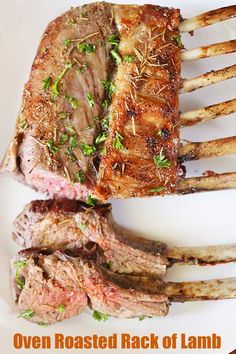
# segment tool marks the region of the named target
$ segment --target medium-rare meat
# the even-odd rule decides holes
[[[135,288],[130,287],[126,288],[125,276],[120,276],[112,282],[106,275],[104,271],[104,275],[96,264],[96,255],[93,248],[88,251],[85,249],[74,252],[73,254],[67,255],[57,251],[53,253],[36,250],[29,250],[21,251],[17,257],[13,259],[12,266],[12,285],[14,300],[23,317],[33,322],[44,325],[50,324],[79,314],[88,302],[93,310],[117,317],[123,317],[128,318],[142,316],[155,316],[166,315],[168,311],[168,300],[166,296],[161,294],[153,294],[151,291],[143,290],[140,282],[136,284]],[[115,284],[116,280],[120,284],[124,283],[124,286]]]
[[[22,248],[41,247],[46,247],[56,250],[72,249],[84,246],[87,242],[92,241],[98,244],[103,251],[106,265],[115,272],[135,273],[165,274],[167,261],[165,258],[165,251],[166,247],[164,243],[153,241],[143,239],[118,226],[112,218],[110,205],[104,205],[95,207],[91,207],[79,201],[73,201],[37,200],[28,204],[14,222],[13,238]]]
[[[205,300],[216,300],[236,297],[236,278],[180,283],[171,282],[166,283],[158,277],[139,275],[131,275],[114,273],[98,263],[97,258],[97,247],[92,241],[80,249],[68,250],[63,253],[59,251],[52,252],[43,250],[34,250],[30,249],[21,251],[12,263],[12,284],[13,296],[20,312],[21,317],[45,326],[79,314],[87,303],[95,310],[94,317],[105,320],[110,316],[123,318],[165,316],[168,312],[170,300],[179,302]]]
[[[74,8],[50,23],[43,36],[32,67],[30,77],[24,89],[21,109],[18,117],[14,136],[1,167],[2,174],[12,174],[24,183],[53,197],[85,200],[90,194],[104,200],[110,196],[119,197],[141,196],[174,192],[176,187],[177,171],[178,123],[178,96],[180,65],[180,48],[177,40],[179,36],[178,27],[180,19],[179,10],[170,9],[152,5],[136,6],[113,5],[108,3],[95,3]]]
[[[89,242],[95,242],[103,250],[99,262],[113,272],[131,274],[141,274],[164,276],[167,268],[177,263],[207,265],[214,265],[219,263],[236,262],[236,244],[201,247],[168,247],[163,243],[144,239],[137,236],[132,232],[125,229],[116,224],[112,217],[110,205],[105,205],[94,207],[90,207],[81,202],[68,200],[64,201],[47,200],[43,201],[37,200],[28,204],[14,222],[13,238],[20,246],[25,248],[38,247],[46,247],[55,250],[72,250],[85,245]]]

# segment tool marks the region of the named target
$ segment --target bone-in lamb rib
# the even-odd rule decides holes
[[[82,249],[75,250],[64,253],[57,251],[53,253],[45,250],[23,250],[12,260],[12,290],[15,302],[24,318],[42,325],[48,325],[58,321],[78,315],[87,304],[105,318],[110,315],[116,317],[130,318],[141,316],[163,316],[168,313],[169,301],[190,301],[223,299],[236,297],[236,278],[198,282],[178,283],[165,283],[158,277],[146,277],[142,275],[137,276],[114,273],[97,264],[96,246],[90,243]]]
[[[186,160],[184,152],[186,148],[179,143],[179,127],[191,125],[231,113],[236,111],[235,99],[192,111],[179,114],[178,94],[186,92],[235,77],[235,65],[190,79],[180,79],[180,62],[217,55],[228,54],[236,51],[236,40],[214,44],[209,46],[187,50],[182,49],[180,33],[189,31],[216,23],[236,16],[236,5],[211,11],[191,19],[182,20],[179,10],[150,5],[137,6],[129,5],[115,5],[107,3],[94,3],[72,9],[50,23],[42,39],[33,64],[29,80],[24,89],[22,107],[17,121],[15,134],[1,167],[2,174],[10,174],[35,189],[54,197],[85,200],[90,194],[104,201],[111,197],[118,198],[176,193],[186,193],[204,190],[235,188],[235,173],[184,179],[181,163]],[[235,153],[232,136],[232,145],[224,140],[217,142],[220,149],[212,149],[216,142],[207,142],[199,146],[200,152],[194,157],[200,159],[219,155],[219,150],[224,154]]]
[[[55,250],[59,250],[72,249],[85,246],[89,242],[94,242],[99,245],[103,252],[103,258],[101,262],[114,272],[123,273],[156,275],[163,276],[166,272],[166,268],[176,264],[184,264],[214,265],[218,263],[236,262],[236,245],[223,245],[203,247],[168,247],[163,243],[144,239],[125,229],[116,224],[111,215],[111,205],[106,205],[94,207],[90,207],[83,203],[76,201],[60,201],[50,200],[42,201],[38,200],[28,204],[14,222],[13,239],[23,248],[45,247]]]

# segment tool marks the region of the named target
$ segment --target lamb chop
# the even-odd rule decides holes
[[[125,229],[116,224],[112,217],[111,210],[111,205],[103,205],[92,207],[78,201],[37,200],[28,204],[14,222],[13,238],[22,248],[38,248],[42,247],[62,251],[84,247],[87,243],[92,242],[96,243],[102,251],[102,255],[99,262],[113,272],[131,274],[135,274],[163,276],[166,274],[166,269],[174,264],[188,264],[211,265],[236,261],[236,244],[204,247],[167,247],[165,243],[144,239],[139,237],[132,232]]]
[[[208,142],[182,144],[179,140],[179,128],[216,118],[236,111],[236,99],[193,111],[179,114],[178,94],[186,92],[231,78],[236,76],[235,64],[230,67],[210,72],[196,78],[184,80],[180,78],[181,62],[218,55],[236,52],[236,40],[229,41],[195,49],[185,50],[181,43],[180,33],[188,32],[234,17],[236,13],[235,5],[211,11],[190,19],[182,20],[179,10],[152,5],[134,6],[103,3],[95,3],[74,8],[50,23],[43,36],[33,64],[29,80],[24,89],[22,106],[18,118],[14,136],[1,167],[2,173],[13,175],[22,182],[52,197],[86,200],[88,195],[92,195],[103,201],[111,197],[120,198],[171,194],[230,188],[236,187],[235,173],[214,174],[193,178],[184,178],[182,162],[189,160],[198,159],[235,153],[235,136]]]
[[[214,300],[236,297],[236,278],[198,282],[178,283],[164,283],[161,278],[118,274],[112,272],[97,264],[96,245],[89,243],[84,248],[63,253],[59,251],[52,252],[43,250],[22,250],[12,262],[12,286],[14,298],[23,318],[42,325],[48,325],[79,314],[87,303],[103,321],[110,316],[128,318],[142,316],[165,316],[168,312],[170,301],[181,301]]]

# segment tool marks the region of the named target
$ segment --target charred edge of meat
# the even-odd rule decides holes
[[[65,212],[66,213],[72,213],[81,212],[85,211],[89,209],[94,209],[102,215],[105,216],[111,209],[111,204],[104,204],[93,207],[92,207],[85,203],[81,201],[62,199],[64,200],[36,200],[31,202],[30,205],[30,210],[34,213],[46,214],[50,211],[57,213]]]

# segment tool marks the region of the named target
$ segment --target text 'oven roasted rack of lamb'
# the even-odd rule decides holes
[[[236,261],[236,244],[204,247],[175,247],[169,248],[163,243],[155,241],[145,240],[122,228],[116,224],[112,218],[110,205],[91,207],[79,201],[61,201],[50,200],[42,201],[38,200],[28,204],[14,222],[13,239],[22,247],[26,247],[12,261],[12,282],[13,296],[22,317],[42,325],[48,325],[78,315],[87,304],[93,309],[95,318],[105,321],[110,316],[126,318],[152,316],[165,316],[168,312],[170,302],[177,302],[236,298],[236,278],[188,282],[165,282],[161,279],[166,273],[166,269],[174,264],[187,264],[210,265]]]
[[[52,197],[86,200],[87,196],[91,195],[103,201],[113,198],[187,193],[236,187],[236,173],[217,174],[212,172],[195,178],[185,178],[183,162],[190,160],[214,157],[236,152],[236,136],[205,142],[195,142],[181,143],[179,139],[180,128],[232,113],[236,111],[236,99],[231,100],[189,112],[179,114],[179,94],[192,91],[236,76],[236,65],[207,73],[191,79],[180,79],[181,62],[236,52],[236,39],[194,49],[183,49],[180,33],[189,32],[236,16],[236,5],[214,10],[190,19],[182,20],[179,10],[151,5],[116,5],[103,2],[90,4],[73,8],[49,24],[39,46],[32,68],[29,80],[25,86],[21,110],[18,117],[15,133],[1,166],[2,174],[11,174],[24,183]]]

